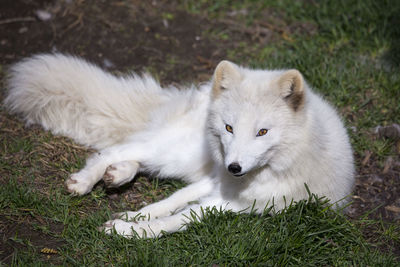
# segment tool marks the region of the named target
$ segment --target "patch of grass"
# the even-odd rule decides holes
[[[92,265],[177,266],[198,265],[202,266],[215,264],[224,265],[234,263],[238,265],[305,265],[310,266],[333,265],[367,265],[374,266],[381,265],[390,266],[395,264],[395,259],[377,252],[365,243],[359,229],[339,212],[331,210],[326,204],[325,200],[313,196],[306,200],[291,204],[286,210],[275,214],[269,209],[261,215],[224,212],[215,208],[204,210],[204,219],[201,223],[194,214],[191,223],[186,231],[166,235],[165,237],[147,240],[126,239],[118,236],[108,236],[96,230],[109,216],[110,210],[103,206],[93,211],[89,216],[81,212],[86,208],[82,205],[76,205],[76,198],[61,194],[50,197],[45,197],[31,190],[28,184],[21,184],[11,180],[0,194],[7,210],[14,211],[8,216],[45,216],[51,221],[64,224],[63,232],[55,233],[45,227],[36,228],[65,241],[63,246],[54,248],[58,251],[59,262],[69,265]],[[14,254],[13,263],[18,266],[25,266],[33,263],[38,264],[42,261],[37,247],[29,243],[29,239],[16,236],[11,237],[12,241],[28,246],[29,250],[21,250]],[[391,228],[386,230],[390,236],[395,231]]]

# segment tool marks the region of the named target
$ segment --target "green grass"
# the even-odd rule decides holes
[[[1,217],[38,233],[37,243],[19,231],[8,241],[16,249],[11,264],[17,266],[69,265],[76,266],[100,266],[104,265],[127,266],[199,266],[224,265],[253,266],[257,265],[338,266],[397,266],[399,261],[392,254],[378,249],[384,242],[400,247],[400,230],[398,226],[364,218],[352,221],[326,207],[323,199],[314,198],[294,204],[281,213],[272,215],[236,214],[213,209],[205,211],[205,218],[201,224],[195,218],[186,231],[167,235],[161,238],[148,240],[126,239],[116,236],[107,236],[96,230],[109,217],[112,211],[138,208],[139,203],[132,204],[122,199],[110,206],[110,201],[102,188],[98,187],[85,197],[70,197],[60,186],[64,177],[81,167],[87,154],[66,146],[57,147],[63,139],[42,133],[37,136],[8,137],[0,142],[0,173],[9,175],[1,182],[0,199]],[[372,152],[379,165],[388,157],[396,155],[393,141],[375,139],[372,134],[372,127],[400,122],[399,27],[400,1],[356,1],[352,0],[324,1],[249,1],[183,1],[179,3],[186,11],[205,16],[215,21],[229,19],[252,28],[263,19],[285,31],[271,29],[274,37],[271,42],[242,41],[227,49],[228,59],[239,63],[261,68],[298,68],[311,85],[337,107],[343,116],[347,126],[355,127],[356,131],[350,131],[351,139],[356,155],[360,156],[367,150]],[[178,183],[154,180],[138,190],[145,200],[155,201],[183,185]],[[222,45],[234,37],[235,33],[220,27],[203,33],[205,38],[209,38]],[[57,255],[47,255],[39,252],[44,247],[57,248]],[[372,228],[376,237],[367,241],[364,232]],[[244,10],[246,14],[231,18],[230,12]],[[303,31],[290,30],[299,25],[307,25]],[[41,168],[57,170],[53,173],[40,173]],[[38,189],[37,182],[43,178],[46,185]],[[12,154],[21,155],[12,161],[7,158]],[[165,13],[165,19],[173,19],[173,14]],[[50,144],[50,148],[41,146],[42,143]]]
[[[57,247],[60,263],[71,265],[80,265],[99,266],[103,265],[164,266],[183,266],[192,265],[209,266],[213,264],[246,266],[251,265],[299,265],[318,266],[331,265],[338,266],[349,265],[392,266],[396,263],[393,257],[381,254],[366,244],[358,227],[349,221],[339,212],[335,212],[328,207],[325,200],[312,196],[308,199],[289,206],[285,211],[271,215],[271,209],[266,210],[262,215],[248,214],[236,214],[215,209],[203,211],[205,219],[200,223],[194,215],[190,225],[186,231],[167,235],[161,238],[147,240],[127,239],[117,236],[107,236],[97,231],[97,227],[109,217],[109,210],[102,206],[89,215],[80,215],[81,203],[75,198],[68,196],[56,189],[50,197],[45,197],[32,190],[29,183],[19,183],[11,179],[0,193],[1,206],[13,211],[12,216],[20,216],[45,217],[49,224],[63,224],[63,230],[56,234],[43,224],[40,230],[52,236],[63,240],[63,245]],[[41,258],[37,248],[16,234],[12,241],[24,243],[30,249],[18,251],[13,260],[15,266],[39,265]],[[92,202],[95,197],[94,193],[84,198],[86,202]],[[387,229],[389,236],[394,229]]]

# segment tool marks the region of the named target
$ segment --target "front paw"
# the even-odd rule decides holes
[[[71,175],[70,178],[65,181],[65,185],[68,192],[74,195],[82,195],[86,194],[90,192],[93,186],[89,181],[88,183],[89,177],[84,173],[80,172]]]
[[[111,235],[114,231],[115,229],[116,234],[120,235],[126,238],[138,237],[141,238],[152,238],[156,237],[156,234],[151,231],[146,231],[145,227],[146,228],[149,229],[147,224],[143,223],[133,222],[127,222],[120,219],[114,219],[116,220],[111,220],[104,223],[102,227],[99,228],[100,231],[104,231],[106,234]]]
[[[135,175],[138,169],[139,165],[137,162],[127,161],[121,161],[123,162],[119,162],[109,165],[111,166],[108,166],[103,177],[103,179],[107,187],[118,187],[122,185],[131,181]]]

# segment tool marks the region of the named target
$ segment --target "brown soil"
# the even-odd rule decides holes
[[[0,71],[0,79],[7,65],[32,54],[46,52],[63,52],[81,56],[113,72],[148,71],[158,76],[162,83],[180,83],[184,81],[207,81],[218,61],[228,56],[226,50],[243,41],[264,42],[285,37],[285,32],[302,31],[315,32],[311,25],[290,25],[285,29],[272,30],[266,28],[248,29],[237,24],[232,20],[215,21],[204,16],[189,14],[182,9],[173,1],[142,1],[136,0],[126,1],[112,0],[108,1],[88,0],[67,1],[35,0],[2,0],[0,4]],[[400,221],[400,166],[392,163],[383,174],[384,166],[378,166],[373,155],[368,159],[358,155],[358,176],[353,198],[354,202],[350,207],[348,213],[351,218],[357,218],[372,210],[368,217],[391,222]],[[56,243],[61,245],[62,241],[34,229],[35,217],[30,221],[2,214],[0,210],[0,260],[9,264],[15,248],[27,245],[18,243],[14,237],[17,232],[20,237],[29,237],[32,243],[41,247],[51,247]],[[68,159],[72,151],[86,155],[88,151],[61,137],[51,144],[37,144],[37,153],[47,154],[48,161],[42,161],[41,172],[37,177],[59,177],[51,182],[60,185],[67,174],[65,170],[55,170],[53,163]],[[1,135],[9,139],[22,138],[28,134],[43,136],[47,134],[37,127],[26,130],[18,119],[2,110],[0,113]],[[145,185],[148,181],[144,180],[134,186],[108,193],[110,202],[123,198],[138,206],[142,204],[140,184]],[[215,29],[230,31],[230,39],[217,41],[209,34]],[[36,180],[37,187],[45,193],[49,182],[45,178]],[[22,160],[28,156],[15,154],[3,159],[10,162]],[[62,232],[62,226],[40,221],[38,223],[47,225],[56,232]],[[44,11],[52,17],[47,21],[37,15],[37,11]],[[7,177],[7,170],[0,170],[0,176]],[[400,248],[393,247],[400,256]],[[0,101],[4,94],[0,90]],[[400,162],[398,156],[393,162]],[[379,239],[372,234],[371,239]],[[162,196],[158,194],[153,200]]]
[[[18,59],[35,53],[48,52],[62,52],[81,56],[111,71],[150,71],[155,73],[165,82],[170,82],[196,79],[205,73],[209,74],[217,60],[224,57],[225,49],[222,45],[218,47],[208,40],[202,37],[202,32],[211,25],[204,18],[191,16],[172,5],[160,1],[153,5],[140,3],[141,1],[76,1],[66,4],[62,1],[24,1],[4,0],[1,5],[0,24],[1,29],[0,40],[0,55],[1,63],[6,64],[14,62]],[[37,10],[44,10],[53,17],[47,21],[40,21],[36,14]]]

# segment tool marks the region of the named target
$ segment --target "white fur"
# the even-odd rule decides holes
[[[165,200],[149,205],[138,211],[115,214],[119,218],[106,222],[102,228],[109,234],[114,227],[118,234],[131,238],[135,232],[140,236],[158,237],[162,231],[173,232],[184,228],[191,211],[201,214],[201,208],[216,206],[235,211],[249,209],[254,203],[257,210],[261,213],[266,205],[274,203],[276,210],[281,210],[289,201],[307,198],[306,183],[313,193],[327,197],[333,202],[341,201],[351,192],[354,172],[352,152],[346,132],[335,110],[311,90],[297,71],[270,70],[250,70],[226,61],[221,62],[217,68],[212,82],[203,85],[198,89],[193,87],[183,90],[172,88],[162,89],[154,79],[147,75],[141,77],[134,75],[121,78],[109,74],[81,59],[57,54],[34,56],[11,67],[8,83],[9,90],[5,102],[10,111],[21,114],[28,123],[37,123],[56,134],[69,136],[80,143],[100,150],[88,159],[85,167],[66,181],[67,190],[74,194],[80,195],[88,193],[97,182],[103,178],[108,186],[118,186],[130,181],[139,170],[157,173],[161,178],[166,177],[182,179],[190,184]],[[233,176],[228,170],[231,163],[240,164],[241,170]],[[267,135],[257,136],[259,129],[268,129]],[[226,131],[226,123],[233,127],[233,133]],[[296,102],[294,91],[303,97]]]

